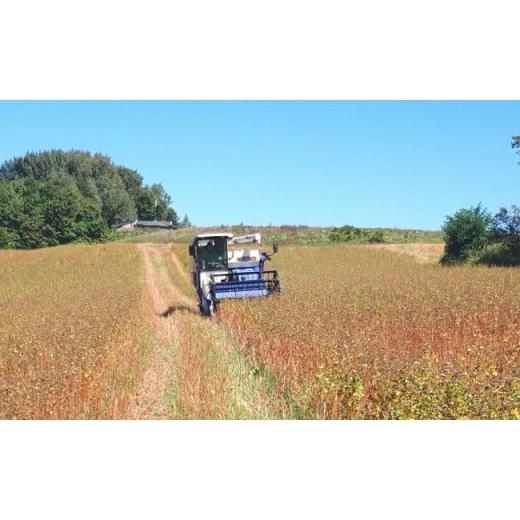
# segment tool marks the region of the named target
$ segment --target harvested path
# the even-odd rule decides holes
[[[147,368],[136,393],[132,417],[142,419],[165,418],[273,418],[267,380],[251,363],[244,351],[226,328],[216,319],[206,318],[200,315],[195,297],[188,294],[180,288],[189,284],[189,277],[170,246],[165,244],[137,244],[138,248],[143,256],[146,288],[151,303],[150,316],[154,331],[148,355]]]
[[[176,340],[176,332],[174,320],[165,319],[174,300],[188,300],[175,287],[169,278],[164,263],[165,246],[142,244],[138,244],[138,248],[143,256],[145,272],[145,284],[152,307],[150,314],[154,327],[153,345],[148,368],[145,373],[143,381],[137,392],[134,410],[134,418],[153,418],[162,417],[168,414],[164,399],[164,395],[170,382],[173,377],[172,356],[173,351],[172,346]],[[189,301],[185,301],[188,308],[195,303]]]
[[[411,256],[419,263],[438,263],[444,251],[444,243],[408,243],[404,244],[375,244],[368,246],[375,249],[384,249],[397,254],[403,254]]]

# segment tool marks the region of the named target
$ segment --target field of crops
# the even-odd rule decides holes
[[[306,418],[520,418],[520,271],[516,269],[471,267],[444,268],[433,264],[418,263],[411,257],[368,246],[338,245],[318,247],[283,247],[274,264],[281,272],[284,290],[280,297],[246,302],[240,301],[223,304],[221,318],[245,348],[258,372],[271,381],[271,394],[287,406],[280,414]]]
[[[122,243],[96,246],[78,245],[30,251],[0,251],[0,418],[116,418],[143,417],[186,418],[520,418],[520,269],[440,266],[431,260],[440,247],[408,244],[397,246],[335,245],[282,247],[271,265],[280,270],[283,294],[262,300],[223,302],[219,316],[211,321],[199,315],[187,272],[189,261],[186,244],[136,246]]]
[[[0,418],[109,418],[125,416],[128,412],[132,391],[143,370],[142,354],[146,341],[144,314],[145,296],[143,288],[142,264],[140,255],[133,245],[110,244],[94,246],[77,245],[30,251],[0,251]]]

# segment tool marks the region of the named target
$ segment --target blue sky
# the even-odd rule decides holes
[[[138,170],[147,183],[161,182],[173,198],[175,208],[198,225],[243,223],[270,224],[344,225],[438,229],[448,213],[481,202],[491,210],[520,201],[520,158],[510,148],[510,136],[520,133],[520,102],[398,102],[394,101],[318,102],[190,102],[149,101],[133,102],[98,101],[82,102],[7,102],[0,102],[0,161],[32,151],[52,149],[80,149],[107,154],[117,163]]]

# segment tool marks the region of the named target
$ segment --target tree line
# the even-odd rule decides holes
[[[180,225],[179,220],[171,199],[161,184],[144,185],[142,176],[136,171],[123,166],[116,165],[108,156],[76,150],[70,151],[54,150],[28,154],[4,162],[0,167],[0,248],[33,248],[50,246],[78,241],[90,242],[108,240],[112,235],[112,228],[122,222],[135,219],[172,221],[175,227]]]

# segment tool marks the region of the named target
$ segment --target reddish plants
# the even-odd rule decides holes
[[[124,416],[128,409],[132,389],[142,370],[144,315],[144,293],[141,258],[134,246],[119,244],[93,246],[78,245],[31,251],[0,251],[0,418],[107,418]]]
[[[250,357],[272,375],[277,393],[291,403],[297,416],[312,418],[449,418],[454,417],[511,418],[520,416],[520,271],[515,269],[463,267],[445,268],[435,265],[420,265],[411,258],[364,246],[322,246],[284,248],[275,261],[282,275],[284,290],[281,297],[222,305],[222,318],[247,347]]]

